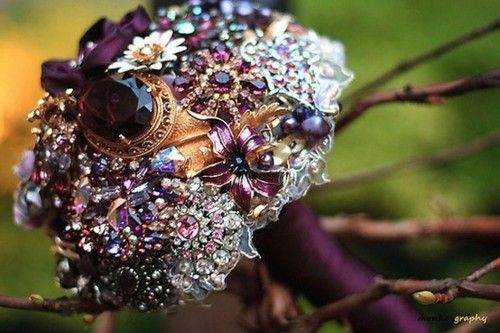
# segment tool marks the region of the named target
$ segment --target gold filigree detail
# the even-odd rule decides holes
[[[288,108],[280,105],[280,104],[276,102],[266,105],[262,105],[258,110],[254,112],[250,111],[243,113],[239,122],[233,125],[233,133],[239,133],[243,128],[247,126],[251,128],[258,128],[263,125],[271,122],[281,116],[289,112]]]

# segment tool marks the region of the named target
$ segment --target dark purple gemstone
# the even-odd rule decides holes
[[[314,115],[315,113],[315,111],[311,108],[303,105],[299,105],[293,110],[293,114],[296,119],[300,122]]]
[[[119,237],[118,235],[114,234],[107,243],[106,245],[106,249],[108,253],[114,256],[120,256],[122,252],[122,241]]]
[[[297,129],[300,125],[299,121],[292,115],[286,115],[281,121],[281,128],[285,134],[290,134],[296,131]]]
[[[258,166],[263,170],[268,170],[273,166],[274,162],[273,156],[271,152],[268,152],[262,155],[261,155],[258,161]]]
[[[148,91],[148,87],[142,82],[133,76],[126,79],[116,80],[108,77],[104,79],[90,83],[86,88],[80,98],[78,103],[81,114],[81,120],[84,125],[102,137],[111,140],[117,140],[121,134],[127,138],[133,138],[142,132],[151,119],[153,108],[152,96]]]
[[[142,211],[140,211],[139,216],[141,220],[141,221],[145,222],[149,222],[153,220],[154,216],[153,212],[149,209],[144,207]]]
[[[191,62],[196,70],[200,71],[205,69],[206,65],[205,61],[202,57],[198,56],[194,56],[191,60]]]
[[[187,76],[177,76],[174,80],[173,85],[176,92],[180,94],[184,94],[191,86],[192,82],[191,78]]]
[[[231,53],[229,49],[226,45],[222,43],[218,43],[212,50],[212,54],[215,60],[220,63],[225,63],[229,60]]]
[[[241,85],[246,89],[250,91],[253,95],[258,96],[262,96],[265,92],[267,88],[267,85],[265,81],[257,79],[253,79],[255,80],[243,80],[241,81]]]
[[[207,104],[205,99],[203,98],[199,98],[194,102],[192,107],[195,112],[200,113],[205,110]]]
[[[317,115],[313,115],[302,122],[301,127],[302,132],[307,136],[314,139],[320,139],[324,137],[329,134],[331,129],[331,125],[321,116]]]
[[[233,83],[233,79],[230,74],[224,71],[219,71],[221,72],[217,72],[212,75],[210,80],[212,84],[212,86],[215,92],[222,93],[226,93],[230,90]]]

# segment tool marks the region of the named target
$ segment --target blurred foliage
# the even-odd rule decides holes
[[[53,281],[53,260],[49,252],[50,242],[41,231],[25,232],[16,228],[11,221],[11,193],[16,183],[11,169],[23,149],[29,148],[33,140],[25,117],[42,93],[39,87],[40,63],[47,58],[68,58],[74,56],[79,35],[102,14],[116,19],[137,5],[137,1],[59,0],[48,1],[34,0],[1,0],[0,5],[0,154],[2,160],[0,167],[1,218],[0,229],[0,294],[28,295],[35,292],[48,297],[61,295]],[[372,0],[360,1],[338,0],[295,0],[292,10],[301,22],[323,34],[342,40],[346,46],[349,67],[357,74],[352,89],[399,61],[494,19],[500,12],[500,2],[487,0],[420,0]],[[377,107],[336,138],[335,151],[330,155],[328,163],[331,175],[335,176],[369,168],[380,164],[434,151],[494,130],[500,126],[500,95],[496,89],[453,99],[441,106],[391,105]],[[318,213],[328,214],[363,212],[375,217],[399,218],[408,216],[421,217],[434,217],[442,214],[442,207],[456,215],[500,214],[500,149],[494,149],[449,166],[434,170],[402,173],[387,179],[349,189],[311,195],[308,200]],[[404,243],[377,244],[358,241],[345,242],[346,247],[386,277],[412,276],[422,278],[461,277],[500,253],[498,245],[427,240]],[[490,70],[499,65],[500,33],[496,33],[461,48],[416,70],[389,84],[386,88],[398,88],[407,84],[420,85],[449,80]],[[0,332],[87,332],[80,319],[0,309]],[[490,302],[471,300],[459,300],[449,305],[419,307],[426,315],[473,315],[490,306]],[[159,332],[162,319],[158,315],[124,314],[120,318],[120,332]],[[441,332],[454,326],[451,321],[432,322],[434,332]],[[329,325],[322,332],[343,332],[339,325]],[[493,274],[484,280],[499,283],[500,274]]]

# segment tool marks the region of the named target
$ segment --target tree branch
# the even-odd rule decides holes
[[[375,89],[390,81],[396,77],[413,69],[419,65],[438,57],[470,42],[478,39],[486,35],[495,31],[500,28],[500,18],[498,18],[486,25],[476,28],[421,54],[415,56],[398,64],[374,79],[368,82],[350,94],[346,96],[345,100],[356,99],[370,91]]]
[[[15,309],[57,313],[70,315],[79,313],[98,314],[108,309],[105,307],[94,302],[87,301],[77,298],[69,298],[45,299],[38,295],[32,295],[28,297],[21,297],[0,295],[0,307]]]
[[[496,216],[478,216],[467,218],[445,218],[431,221],[411,220],[413,219],[396,222],[383,220],[374,221],[362,215],[355,215],[353,216],[323,217],[321,220],[322,227],[328,232],[336,236],[347,237],[354,237],[367,240],[382,241],[398,241],[414,239],[418,239],[426,237],[438,237],[457,238],[469,240],[474,238],[483,240],[488,239],[496,240],[500,239],[500,217]],[[478,270],[476,274],[481,273]]]
[[[387,295],[391,294],[396,295],[413,295],[418,300],[421,293],[426,292],[424,300],[425,304],[439,303],[447,303],[452,301],[458,297],[470,297],[500,301],[500,285],[482,284],[471,281],[467,278],[462,280],[447,279],[437,280],[416,280],[412,279],[402,280],[391,280],[380,278],[375,278],[374,283],[368,288],[361,292],[350,295],[344,298],[319,308],[310,315],[300,320],[295,330],[297,332],[314,332],[325,322],[334,319],[355,309],[382,298]],[[482,273],[486,273],[498,268],[499,258],[496,258],[493,262],[479,269]],[[469,276],[483,276],[484,274],[471,273]]]
[[[408,102],[428,104],[437,104],[447,97],[453,97],[463,95],[478,90],[482,90],[500,86],[500,68],[492,71],[478,75],[447,82],[426,86],[416,88],[409,86],[401,90],[375,93],[365,97],[354,104],[346,115],[340,119],[336,125],[336,131],[340,131],[346,127],[372,107],[382,104],[397,102]]]
[[[468,142],[444,149],[431,154],[418,157],[411,158],[397,162],[387,164],[348,175],[337,177],[329,184],[319,187],[314,188],[310,193],[319,193],[324,191],[340,189],[356,186],[370,182],[375,181],[405,170],[438,167],[493,148],[500,146],[500,131],[496,131],[474,139]]]

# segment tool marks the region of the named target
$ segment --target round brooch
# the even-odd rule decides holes
[[[342,89],[352,80],[352,74],[345,68],[342,44],[324,38],[298,24],[288,15],[238,1],[192,1],[183,6],[161,9],[152,20],[141,6],[118,22],[101,19],[82,36],[76,60],[48,61],[42,65],[42,84],[47,93],[28,118],[35,123],[36,144],[24,156],[18,171],[21,183],[17,191],[14,209],[17,224],[31,228],[45,225],[53,237],[57,260],[57,277],[60,285],[75,295],[116,308],[126,307],[146,311],[170,308],[185,300],[202,299],[211,291],[224,289],[225,279],[243,255],[253,259],[259,255],[252,242],[254,231],[277,219],[283,206],[305,195],[310,186],[327,182],[324,156],[332,147],[335,118],[339,111],[338,99]]]

